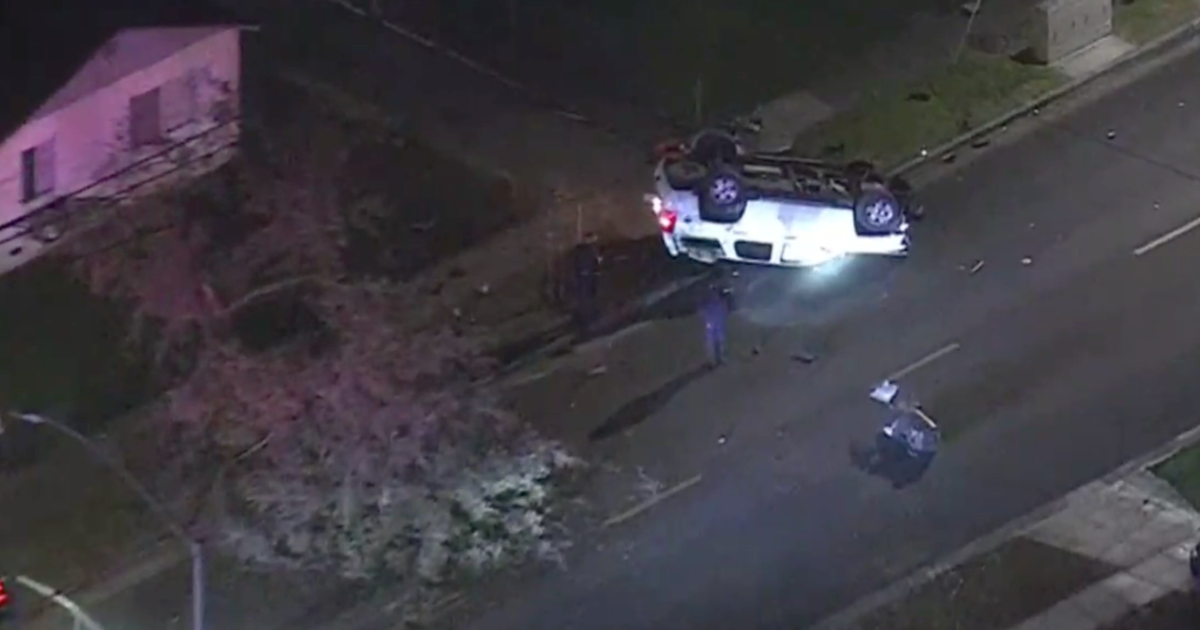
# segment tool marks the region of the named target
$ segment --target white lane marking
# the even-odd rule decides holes
[[[628,510],[610,518],[602,524],[606,528],[624,522],[638,515],[665,500],[699,483],[702,479],[702,475],[697,475],[685,481],[656,495],[648,500],[633,507]]]
[[[1187,233],[1200,226],[1200,217],[1199,217],[1139,247],[1132,252],[1136,256],[1141,256]]]
[[[962,346],[957,342],[953,342],[931,353],[888,376],[885,380],[892,381],[896,381],[918,370],[947,355],[956,351]]]

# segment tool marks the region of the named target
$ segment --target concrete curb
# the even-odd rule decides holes
[[[904,174],[930,163],[940,162],[949,154],[1057,100],[1074,93],[1099,78],[1151,59],[1189,41],[1200,34],[1200,17],[1189,22],[1123,55],[1110,64],[1078,79],[1073,80],[1043,95],[1036,97],[1013,109],[928,151],[924,156],[918,155],[890,169],[891,175]]]
[[[947,556],[925,567],[920,568],[908,576],[855,602],[848,607],[822,620],[813,626],[810,630],[838,630],[850,627],[858,618],[895,601],[947,571],[978,555],[988,552],[1063,509],[1066,504],[1066,497],[1082,488],[1095,483],[1109,484],[1155,465],[1171,457],[1184,448],[1200,443],[1200,424],[1174,437],[1166,443],[1123,464],[1112,471],[1065,494],[1061,497],[1020,517],[973,541]]]

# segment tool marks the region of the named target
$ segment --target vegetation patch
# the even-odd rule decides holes
[[[1196,508],[1200,510],[1200,445],[1185,448],[1151,469],[1152,472],[1173,486],[1177,492]]]
[[[1124,40],[1136,45],[1145,44],[1195,19],[1200,16],[1200,3],[1195,0],[1115,0],[1113,23],[1115,33]]]
[[[1022,64],[1010,59],[968,52],[955,64],[946,66],[917,83],[869,92],[853,110],[839,114],[804,133],[797,139],[797,150],[809,154],[820,154],[832,157],[869,160],[883,167],[895,166],[927,149],[935,147],[991,120],[1062,83],[1064,77],[1050,68]]]

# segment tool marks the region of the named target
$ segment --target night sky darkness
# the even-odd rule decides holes
[[[4,97],[0,101],[0,134],[6,135],[22,122],[38,105],[69,78],[103,42],[122,27],[147,26],[195,19],[201,16],[220,15],[216,10],[199,1],[179,0],[7,0],[0,4],[0,40],[3,46],[3,55],[0,59],[0,75],[4,81]]]

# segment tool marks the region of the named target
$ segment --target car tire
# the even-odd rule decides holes
[[[693,191],[705,180],[709,173],[709,168],[699,162],[689,159],[681,159],[665,163],[664,168],[664,175],[669,186],[673,189],[679,191]]]
[[[894,195],[881,183],[865,182],[859,185],[853,210],[856,230],[860,235],[869,236],[893,234],[899,232],[905,220],[901,205]]]
[[[873,178],[877,173],[877,169],[872,162],[864,160],[857,160],[846,163],[845,170],[855,178],[861,180],[865,180]]]
[[[712,168],[722,164],[730,164],[736,161],[742,150],[736,137],[725,131],[717,129],[709,129],[700,132],[693,138],[689,155],[690,159]]]
[[[887,183],[888,188],[897,199],[901,206],[906,216],[910,219],[916,221],[924,217],[924,208],[917,197],[915,190],[907,179],[901,176],[897,175],[890,178]]]
[[[740,174],[731,167],[713,167],[703,183],[703,188],[698,193],[701,219],[722,223],[734,223],[740,220],[746,206],[745,189]]]

